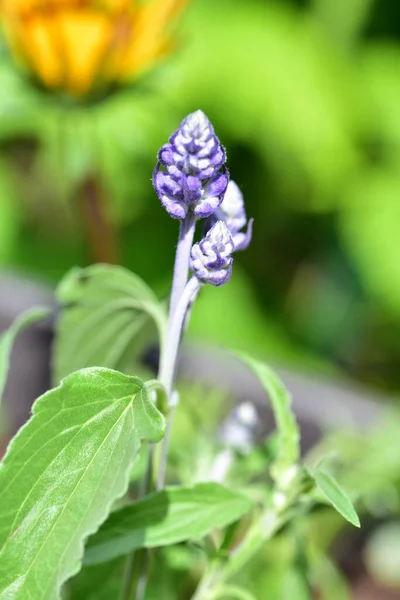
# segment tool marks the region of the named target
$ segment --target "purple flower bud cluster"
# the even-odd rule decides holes
[[[167,212],[174,218],[181,220],[181,225],[173,283],[171,305],[175,307],[185,285],[188,265],[199,282],[220,286],[228,281],[232,272],[232,252],[247,248],[251,240],[253,219],[247,220],[242,193],[236,183],[229,180],[229,174],[225,165],[226,153],[219,141],[209,120],[202,111],[198,110],[185,118],[178,129],[158,152],[158,161],[153,173],[153,186]],[[196,220],[205,217],[204,230],[205,236],[201,242],[192,246]]]
[[[229,176],[225,166],[226,158],[226,153],[219,141],[210,122],[204,113],[199,110],[185,117],[179,129],[170,138],[168,143],[162,147],[158,154],[158,161],[153,174],[153,185],[164,207],[173,218],[184,219],[191,210],[197,219],[211,216],[222,202],[229,180]]]
[[[232,235],[235,251],[243,250],[247,248],[251,241],[252,235],[252,231],[253,219],[247,220],[244,203],[243,196],[237,184],[232,180],[230,180],[222,203],[216,210],[207,220],[205,225],[206,231],[218,220],[223,220],[226,224]],[[239,231],[247,225],[246,232]]]
[[[217,221],[198,244],[193,244],[191,255],[190,267],[197,279],[203,283],[209,283],[215,286],[220,286],[226,283],[230,278],[232,273],[232,269],[234,245],[231,233],[226,225],[223,221]]]

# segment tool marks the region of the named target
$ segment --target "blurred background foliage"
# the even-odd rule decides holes
[[[254,241],[247,252],[237,255],[234,279],[217,294],[204,290],[190,327],[191,335],[263,352],[276,360],[320,370],[346,372],[358,380],[393,390],[400,389],[400,293],[398,227],[400,219],[400,6],[388,0],[218,0],[192,0],[179,24],[177,51],[142,78],[100,102],[76,104],[31,87],[14,65],[4,44],[0,62],[0,265],[55,283],[71,265],[88,263],[96,257],[88,242],[85,220],[92,218],[82,206],[78,185],[88,173],[95,173],[105,215],[116,230],[117,247],[113,247],[109,257],[139,273],[163,295],[168,291],[177,226],[162,210],[151,186],[150,179],[157,150],[188,112],[202,107],[228,150],[230,171],[245,193],[249,216],[255,216]]]

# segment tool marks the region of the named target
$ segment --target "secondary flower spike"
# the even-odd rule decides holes
[[[180,127],[170,138],[169,142],[162,147],[158,154],[158,162],[153,174],[153,185],[163,205],[172,217],[178,219],[184,219],[190,210],[198,218],[210,217],[222,202],[229,180],[228,170],[224,167],[226,160],[226,153],[219,141],[210,122],[204,113],[199,110],[185,117]]]
[[[230,279],[232,272],[232,267],[234,246],[232,237],[230,232],[226,225],[223,221],[217,221],[208,232],[201,242],[193,246],[191,254],[191,262],[190,267],[196,277],[203,283],[209,283],[215,286],[220,286],[226,283]]]
[[[253,219],[249,219],[246,232],[239,231],[246,226],[247,220],[244,203],[243,196],[237,184],[232,180],[230,180],[222,203],[212,216],[208,220],[206,224],[206,230],[214,224],[218,220],[223,220],[226,224],[231,233],[236,251],[243,250],[247,248],[251,241],[252,233]]]

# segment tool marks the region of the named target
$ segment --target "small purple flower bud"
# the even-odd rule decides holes
[[[202,240],[199,244],[194,244],[191,254],[191,260],[190,267],[194,274],[201,282],[210,284],[216,286],[220,286],[226,283],[230,279],[232,272],[233,252],[234,246],[231,234],[224,221],[217,221]]]
[[[243,196],[237,184],[232,180],[230,180],[227,187],[223,201],[213,215],[209,218],[208,227],[209,227],[218,220],[223,220],[226,224],[232,235],[235,247],[235,251],[243,250],[247,248],[251,241],[252,233],[253,219],[249,220],[246,233],[239,231],[246,225],[247,221],[244,204]]]
[[[158,154],[158,161],[153,174],[153,185],[163,205],[172,217],[179,219],[184,219],[190,209],[199,218],[209,217],[221,203],[228,185],[229,175],[225,166],[226,156],[225,150],[220,143],[209,120],[203,112],[199,110],[185,117],[180,127],[170,138],[168,143],[162,147]]]

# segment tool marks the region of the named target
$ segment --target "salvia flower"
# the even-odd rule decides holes
[[[124,82],[137,78],[161,57],[169,53],[173,44],[170,37],[169,27],[188,0],[149,0],[145,2],[131,0],[1,0],[1,20],[8,44],[14,57],[24,69],[39,80],[44,87],[52,91],[59,91],[75,97],[83,97],[94,91],[109,91]]]
[[[206,230],[214,224],[218,220],[223,220],[226,224],[231,233],[236,251],[243,250],[247,248],[251,241],[252,235],[252,231],[253,219],[247,220],[244,203],[243,196],[237,184],[232,180],[230,180],[222,203],[212,216],[208,220],[206,224]],[[240,231],[247,225],[246,232]]]
[[[234,246],[232,237],[230,232],[226,225],[223,221],[217,221],[202,240],[198,244],[194,244],[192,248],[190,267],[197,279],[203,283],[209,283],[215,286],[220,286],[226,283],[230,279],[232,272],[232,267]]]
[[[178,130],[170,138],[168,143],[161,148],[158,155],[158,162],[153,174],[153,185],[163,205],[172,217],[178,219],[184,219],[190,210],[198,218],[209,217],[222,202],[229,180],[229,176],[225,167],[226,153],[219,141],[210,122],[204,113],[199,110],[185,117]]]

